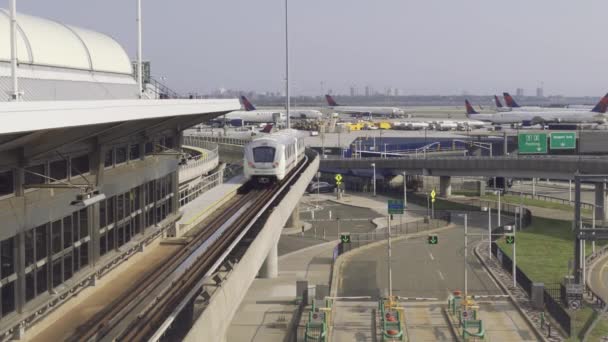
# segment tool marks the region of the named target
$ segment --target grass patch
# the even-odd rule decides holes
[[[608,318],[604,317],[602,317],[593,330],[589,333],[588,338],[589,341],[599,341],[603,336],[607,336],[608,334]]]
[[[569,212],[574,212],[574,206],[566,204],[556,202],[552,202],[538,199],[525,198],[521,199],[520,196],[514,195],[502,195],[501,199],[504,203],[515,204],[519,205],[521,202],[525,206],[530,206],[549,209],[552,209]],[[480,197],[481,199],[488,200],[497,201],[497,195],[487,194]],[[583,215],[592,215],[591,209],[583,208],[581,211]]]
[[[568,272],[568,262],[574,258],[574,235],[571,229],[571,222],[567,221],[536,217],[533,217],[531,225],[522,231],[516,232],[517,265],[533,282],[542,282],[547,285],[561,282],[563,278]],[[566,341],[578,341],[576,336],[591,317],[593,309],[589,307],[585,307],[577,312],[570,311],[573,322],[573,336]],[[496,242],[504,253],[512,257],[512,246],[506,244],[503,238]],[[588,255],[592,252],[591,242],[587,242],[586,251]],[[607,242],[597,242],[596,249]]]

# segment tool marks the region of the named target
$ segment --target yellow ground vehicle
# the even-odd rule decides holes
[[[392,127],[391,123],[389,122],[384,121],[380,121],[375,123],[378,128],[381,129],[391,129]]]

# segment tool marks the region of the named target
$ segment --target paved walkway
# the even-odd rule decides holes
[[[378,303],[374,301],[360,302],[336,301],[333,307],[333,326],[331,332],[331,337],[330,341],[335,342],[370,341],[374,340],[376,320],[375,319],[375,313]]]
[[[232,322],[227,335],[227,341],[241,342],[246,341],[283,341],[285,337],[290,322],[296,309],[295,301],[296,293],[296,280],[308,280],[310,289],[317,284],[328,284],[332,260],[333,249],[337,242],[328,242],[284,255],[279,258],[279,277],[272,279],[255,279]]]

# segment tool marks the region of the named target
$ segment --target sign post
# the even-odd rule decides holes
[[[341,191],[340,187],[342,183],[342,180],[343,178],[341,174],[336,174],[334,178],[336,182],[337,197],[338,201],[341,197]]]
[[[551,150],[555,150],[564,149],[562,150],[571,149],[576,149],[576,132],[554,132],[550,134],[550,146]]]
[[[518,136],[518,148],[519,154],[547,154],[547,133],[520,133]]]
[[[431,209],[431,218],[434,219],[434,206],[436,194],[436,192],[434,188],[431,193],[431,204],[432,208]]]

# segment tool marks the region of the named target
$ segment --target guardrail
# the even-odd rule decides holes
[[[527,192],[523,192],[508,190],[504,192],[507,194],[517,196],[521,195],[525,198],[535,199],[567,205],[574,206],[574,201],[570,201],[570,200],[552,196],[536,194],[531,193]],[[581,202],[581,208],[586,209],[594,209],[594,204],[586,202]]]
[[[210,175],[203,177],[198,180],[194,182],[189,183],[181,187],[179,191],[179,201],[180,207],[183,206],[192,201],[207,191],[223,183],[224,179],[223,178],[224,169],[222,168],[214,173]]]
[[[212,143],[225,144],[242,146],[251,141],[251,138],[239,138],[220,136],[222,137],[209,136],[199,135],[195,136],[185,135],[183,139],[190,138],[195,138],[201,141],[214,142]]]

